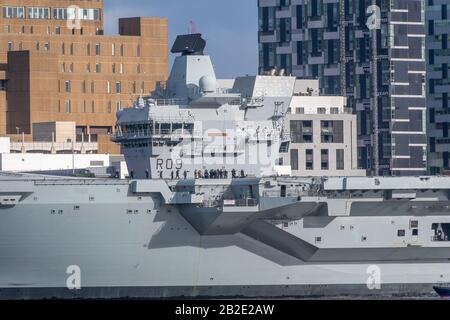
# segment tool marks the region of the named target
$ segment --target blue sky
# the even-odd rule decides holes
[[[206,52],[211,55],[218,77],[227,78],[248,74],[256,74],[258,65],[257,22],[257,7],[256,0],[125,0],[105,0],[105,28],[107,34],[117,34],[117,21],[119,17],[150,16],[160,16],[169,18],[169,42],[171,46],[177,34],[185,34],[189,29],[189,21],[195,21],[198,31],[202,33],[207,42]],[[174,61],[172,56],[170,61]]]

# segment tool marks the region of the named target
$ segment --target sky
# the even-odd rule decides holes
[[[256,74],[258,70],[258,40],[257,36],[258,22],[257,0],[125,0],[105,0],[105,30],[108,35],[118,34],[118,17],[156,16],[169,18],[169,51],[177,34],[188,34],[190,20],[195,22],[198,32],[202,33],[207,43],[205,52],[211,56],[217,76],[221,78],[229,78],[249,74]],[[170,64],[172,64],[174,57],[171,53]]]

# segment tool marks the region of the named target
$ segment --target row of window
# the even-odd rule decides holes
[[[92,47],[89,42],[86,46],[86,55],[91,57],[91,53],[94,52],[96,56],[100,56],[102,51],[102,43],[95,43],[95,48],[90,48]],[[68,50],[66,50],[66,44],[62,42],[61,47],[61,54],[64,55],[67,53],[74,56],[75,50],[75,44],[73,43],[70,44]],[[116,57],[116,45],[111,43],[111,55]],[[8,45],[8,51],[14,51],[14,42],[9,40]],[[136,47],[136,56],[139,57],[141,56],[141,46],[138,44]],[[119,50],[120,56],[124,56],[124,44],[121,44]],[[50,43],[45,41],[45,49],[50,51]],[[20,41],[18,50],[23,50],[23,43]],[[40,50],[40,43],[36,41],[36,50]]]
[[[64,84],[64,90],[67,94],[72,92],[72,81],[70,80],[66,80]],[[122,93],[122,82],[120,81],[116,81],[114,86],[115,90],[115,93],[119,94]],[[82,93],[87,93],[87,83],[84,79],[81,84]],[[106,84],[107,93],[112,93],[112,89],[113,85],[112,86],[111,81],[107,81]],[[137,94],[138,86],[136,81],[135,80],[132,84],[132,93]],[[90,85],[90,93],[95,93],[95,82],[91,80]],[[141,81],[141,92],[145,92],[145,83]],[[61,83],[59,83],[59,92],[61,92]]]
[[[321,143],[344,143],[344,124],[342,120],[330,121],[332,120],[324,120],[320,121],[321,135]],[[290,131],[292,143],[313,143],[314,138],[313,129],[313,121],[309,120],[290,120]]]
[[[121,64],[112,63],[111,66],[111,71],[113,74],[118,73],[122,74],[125,73],[125,68],[124,64],[120,63]],[[66,63],[62,63],[61,66],[61,72],[66,73],[64,72],[69,72],[71,73],[75,72],[75,67],[74,63],[69,63],[71,64],[66,65]],[[102,64],[100,63],[96,63],[95,66],[94,72],[97,73],[101,73],[102,71]],[[141,64],[137,64],[136,67],[136,72],[137,74],[141,74],[142,70]],[[91,64],[89,63],[87,64],[86,65],[86,72],[91,73],[92,71]]]
[[[95,8],[86,8],[88,9],[72,7],[66,8],[54,8],[52,9],[48,7],[20,7],[4,6],[2,12],[3,10],[3,18],[8,19],[40,19],[69,20],[76,20],[97,21],[101,20],[101,9]],[[54,13],[51,17],[50,12]]]
[[[9,25],[4,25],[3,28],[3,33],[11,33],[11,26]],[[55,29],[55,33],[53,34],[59,35],[63,32],[60,31],[62,31],[61,26],[56,26]],[[103,30],[96,28],[96,35],[103,35]],[[20,33],[25,34],[26,32],[26,27],[22,25],[20,32]],[[29,26],[29,32],[30,34],[34,34],[34,26]],[[46,30],[46,34],[49,35],[51,34],[51,27],[47,26]],[[82,26],[79,29],[79,34],[82,35],[84,34],[84,30]],[[74,35],[78,32],[75,31],[78,29],[74,28],[71,31],[72,35]]]
[[[314,149],[305,149],[305,170],[315,170],[314,155]],[[336,149],[335,160],[336,170],[345,170],[345,165],[344,163],[345,159],[345,149]],[[290,149],[290,163],[292,170],[296,171],[300,170],[299,153],[299,149]],[[328,149],[321,149],[320,170],[330,170],[330,157]]]
[[[58,100],[58,112],[63,113],[63,112],[67,113],[71,113],[76,112],[73,108],[75,107],[73,101],[67,99],[64,103],[64,108],[63,110],[62,102]],[[99,111],[96,111],[96,103],[94,100],[89,103],[87,101],[83,101],[81,107],[81,112],[84,113],[94,113]],[[112,113],[113,106],[113,102],[109,101],[107,104],[106,108],[106,112],[108,113]],[[115,104],[115,110],[117,111],[122,109],[122,102],[120,101],[116,101]]]

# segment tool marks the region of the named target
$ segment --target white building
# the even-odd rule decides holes
[[[367,171],[358,169],[357,164],[357,120],[355,115],[345,107],[345,98],[340,96],[318,96],[316,90],[309,90],[310,93],[300,92],[293,98],[285,120],[285,128],[290,134],[291,141],[289,150],[284,150],[280,165],[290,167],[290,173],[294,176],[365,176]]]
[[[10,138],[6,137],[2,137],[0,140],[0,171],[17,172],[31,172],[59,170],[84,169],[95,167],[106,167],[110,166],[110,156],[106,154],[66,154],[22,153],[10,153]]]

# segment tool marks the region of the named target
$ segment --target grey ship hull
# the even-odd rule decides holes
[[[335,296],[432,295],[432,286],[450,266],[445,260],[432,263],[394,262],[379,265],[382,271],[382,285],[380,290],[369,290],[367,286],[367,267],[372,263],[306,263],[240,233],[233,235],[202,236],[184,219],[175,206],[162,205],[161,195],[130,195],[128,182],[67,180],[20,180],[2,181],[1,187],[2,195],[7,189],[10,194],[23,193],[23,199],[19,204],[0,207],[0,297],[19,299],[48,298],[96,298],[243,297]],[[81,272],[81,290],[69,290],[66,286],[68,266],[79,265]]]

